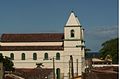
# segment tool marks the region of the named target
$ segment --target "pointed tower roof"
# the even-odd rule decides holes
[[[76,15],[76,19],[79,25],[81,25],[79,20],[77,16]]]
[[[78,19],[75,15],[73,11],[72,11],[70,15],[66,24],[66,26],[80,26],[80,23]]]

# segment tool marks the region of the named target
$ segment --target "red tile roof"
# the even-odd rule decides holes
[[[62,33],[40,33],[36,34],[2,34],[1,39],[2,42],[62,42],[64,38],[64,34]]]
[[[10,76],[7,76],[3,79],[16,79]]]
[[[1,46],[0,49],[0,51],[33,51],[36,50],[34,51],[45,50],[64,50],[63,46]]]
[[[43,68],[37,68],[33,69],[25,68],[21,68],[19,69],[15,69],[15,70],[14,74],[22,77],[26,79],[45,79],[45,77],[48,77],[49,75],[49,77],[52,76],[53,72],[53,69]],[[47,78],[47,79],[48,79],[49,78]]]
[[[119,77],[119,69],[118,68],[120,67],[107,66],[105,67],[96,67],[92,69],[91,69],[89,73],[84,73],[83,75],[83,79],[119,79],[118,75]]]

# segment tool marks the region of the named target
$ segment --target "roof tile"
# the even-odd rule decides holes
[[[3,34],[1,37],[1,41],[4,42],[62,42],[64,38],[64,34],[62,33],[39,33],[37,34]]]

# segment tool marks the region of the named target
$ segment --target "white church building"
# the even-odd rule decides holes
[[[71,66],[72,65],[69,65],[70,56],[74,57],[73,58],[73,67],[75,76],[77,73],[80,77],[82,74],[83,71],[84,73],[84,58],[85,53],[84,34],[84,30],[78,19],[78,17],[74,14],[73,10],[70,14],[70,15],[66,24],[64,27],[64,33],[41,33],[23,34],[3,34],[1,35],[0,46],[0,52],[3,56],[7,56],[11,58],[14,63],[14,67],[17,68],[34,68],[36,67],[36,63],[43,63],[44,67],[42,68],[53,68],[53,60],[50,60],[54,58],[55,70],[56,74],[57,73],[59,72],[60,78],[57,79],[68,79]],[[77,60],[79,61],[76,61]]]

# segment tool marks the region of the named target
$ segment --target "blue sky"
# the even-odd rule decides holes
[[[99,51],[99,50],[101,47],[101,43],[112,38],[114,38],[118,36],[118,0],[1,0],[0,3],[0,34],[7,33],[32,33],[51,32],[63,32],[63,29],[66,22],[71,11],[73,10],[78,17],[81,23],[85,30],[85,39],[86,47],[90,49],[92,50],[90,51]]]

